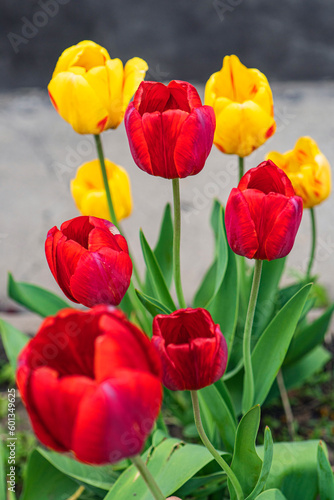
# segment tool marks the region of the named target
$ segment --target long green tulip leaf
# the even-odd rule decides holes
[[[242,489],[245,495],[249,495],[255,488],[260,476],[262,468],[262,462],[257,453],[255,444],[260,422],[260,406],[258,405],[250,409],[242,418],[237,429],[233,456],[231,466],[239,481]],[[231,500],[235,500],[237,498],[234,490],[229,481],[228,481],[231,498]]]
[[[154,254],[149,245],[142,231],[140,231],[140,240],[144,258],[150,278],[152,282],[154,289],[156,295],[159,300],[171,310],[175,310],[177,309],[173,300],[170,294],[162,273],[161,269]]]
[[[36,313],[43,317],[55,315],[59,310],[70,307],[69,303],[53,293],[39,286],[27,283],[15,281],[12,275],[9,272],[8,277],[8,296],[31,311]]]
[[[321,440],[318,445],[317,462],[318,480],[319,488],[320,500],[334,500],[334,477],[332,469],[328,459],[324,444]]]
[[[252,353],[252,363],[253,369],[255,397],[253,401],[257,404],[262,404],[267,396],[286,355],[301,313],[312,285],[310,284],[303,287],[297,294],[292,297],[270,323],[258,341]]]
[[[147,310],[153,317],[159,314],[171,314],[172,311],[169,309],[156,299],[152,298],[136,289],[136,293],[139,299],[144,306]]]

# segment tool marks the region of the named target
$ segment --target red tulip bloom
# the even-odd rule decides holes
[[[77,459],[92,464],[112,463],[139,453],[158,415],[162,401],[161,368],[159,357],[146,335],[126,319],[123,314],[109,306],[98,306],[86,312],[70,309],[61,310],[56,316],[45,319],[36,335],[22,350],[18,359],[17,384],[35,432],[41,442],[54,450],[62,452],[73,451]]]
[[[169,315],[157,315],[153,321],[153,334],[152,341],[159,351],[163,367],[163,383],[169,390],[197,390],[212,384],[222,377],[225,371],[227,362],[227,345],[218,325],[214,323],[209,312],[201,308],[193,309],[189,308],[176,311]]]
[[[89,307],[99,304],[105,304],[118,305],[129,287],[132,271],[132,263],[128,253],[127,243],[125,239],[111,222],[94,217],[82,216],[64,222],[59,229],[54,226],[48,233],[45,245],[46,256],[51,272],[65,295],[71,300]]]
[[[191,84],[181,81],[171,81],[168,86],[154,82],[142,82],[135,94],[133,102],[129,104],[125,116],[125,125],[132,154],[135,162],[139,168],[152,175],[170,179],[175,178],[182,178],[199,173],[203,168],[212,146],[215,127],[215,115],[212,106],[203,106],[196,90]]]
[[[271,161],[262,162],[258,167],[249,170],[242,178],[237,188],[232,189],[226,205],[225,220],[228,243],[234,252],[248,258],[268,261],[284,257],[291,251],[302,218],[303,204],[302,199],[296,196],[289,177]]]

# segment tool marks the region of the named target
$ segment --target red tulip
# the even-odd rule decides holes
[[[24,348],[18,357],[17,384],[36,435],[43,444],[59,452],[73,451],[78,460],[93,464],[112,463],[140,452],[159,412],[162,400],[161,365],[158,354],[145,334],[127,320],[123,314],[109,306],[97,306],[86,312],[70,309],[61,310],[56,316],[45,319],[35,337]]]
[[[129,104],[125,116],[125,125],[132,155],[137,166],[151,175],[167,178],[182,178],[199,173],[203,168],[212,146],[215,127],[215,115],[212,106],[203,106],[196,90],[191,84],[181,81],[171,81],[168,86],[154,82],[142,82],[135,94],[133,102]]]
[[[62,290],[69,299],[89,307],[99,304],[105,304],[118,305],[129,287],[132,271],[132,263],[128,253],[127,243],[125,239],[111,222],[94,217],[82,216],[70,220],[63,223],[60,228],[53,227],[48,233],[45,245],[46,256],[51,272]]]
[[[159,351],[163,367],[163,384],[170,390],[197,390],[212,384],[222,377],[225,371],[227,362],[227,345],[218,325],[214,324],[210,313],[202,308],[193,309],[189,308],[176,311],[169,315],[157,315],[153,321],[153,334],[152,341]]]
[[[242,177],[237,188],[233,188],[226,205],[225,220],[228,243],[234,252],[248,258],[268,261],[284,257],[291,251],[302,218],[303,204],[302,199],[296,195],[289,179],[285,173],[269,160],[261,163],[258,167],[251,169]]]

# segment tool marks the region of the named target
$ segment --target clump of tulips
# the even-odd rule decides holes
[[[330,306],[313,324],[305,319],[310,307],[311,273],[316,241],[314,207],[330,195],[330,166],[312,138],[299,138],[293,151],[268,153],[266,160],[244,173],[244,159],[275,133],[273,99],[268,80],[259,70],[246,68],[235,55],[224,57],[223,68],[207,80],[204,105],[192,84],[178,80],[165,84],[144,81],[147,64],[136,56],[124,65],[119,59],[111,59],[105,48],[87,40],[66,50],[59,59],[48,88],[55,110],[80,134],[94,134],[98,158],[81,166],[71,184],[74,201],[82,215],[52,228],[46,236],[45,253],[50,270],[66,298],[80,306],[72,307],[65,300],[33,285],[19,283],[10,277],[10,297],[46,317],[36,335],[30,341],[3,321],[0,330],[6,338],[5,346],[16,368],[17,385],[37,437],[46,448],[35,450],[28,461],[24,499],[32,499],[30,477],[43,464],[46,475],[55,472],[64,489],[55,492],[56,484],[44,482],[43,498],[150,499],[180,498],[187,499],[309,500],[334,498],[334,480],[324,443],[294,441],[294,421],[289,420],[292,442],[273,444],[270,429],[265,430],[263,446],[256,446],[261,407],[280,393],[288,416],[292,412],[285,392],[301,382],[301,366],[323,367],[330,357],[321,345],[334,307]],[[214,143],[224,153],[239,156],[239,175],[225,205],[215,200],[211,219],[215,240],[215,257],[193,299],[183,295],[180,255],[181,212],[180,207],[180,180],[211,166],[206,160]],[[125,170],[104,158],[101,132],[118,126],[123,118],[134,163],[146,173],[172,180],[173,217],[169,205],[165,209],[157,246],[153,250],[141,231],[140,237],[146,268],[145,280],[139,271],[119,222],[131,213],[130,181]],[[278,289],[286,257],[292,250],[305,207],[311,209],[313,228],[310,262],[305,276],[292,286]]]

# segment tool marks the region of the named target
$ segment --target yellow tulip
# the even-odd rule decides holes
[[[288,151],[283,154],[276,152],[271,152],[266,155],[266,159],[270,159],[287,174],[291,181],[297,195],[303,199],[304,208],[310,208],[319,204],[327,198],[331,191],[331,169],[328,161],[319,148],[316,142],[311,137],[301,137],[297,141],[293,150]]]
[[[97,159],[86,163],[79,167],[76,173],[76,177],[71,181],[71,191],[76,205],[82,215],[88,215],[110,220],[110,214],[108,208],[107,199],[102,176],[99,160]],[[122,220],[130,215],[132,210],[132,201],[129,177],[125,169],[106,159],[105,160],[108,182],[116,217],[118,221]]]
[[[257,69],[250,69],[243,65],[237,56],[233,55],[224,57],[222,69],[211,76],[207,82],[205,89],[205,104],[210,105],[214,108],[216,119],[216,127],[214,139],[214,144],[224,153],[237,155],[241,157],[247,156],[264,143],[275,132],[276,126],[274,118],[272,92],[266,77]]]
[[[98,134],[107,129],[117,127],[123,119],[126,108],[131,98],[144,78],[148,67],[145,61],[137,57],[131,59],[123,66],[121,59],[111,59],[106,49],[91,41],[83,41],[70,47],[63,52],[58,61],[51,80],[48,86],[49,95],[54,106],[64,120],[71,124],[74,130],[81,134]]]

